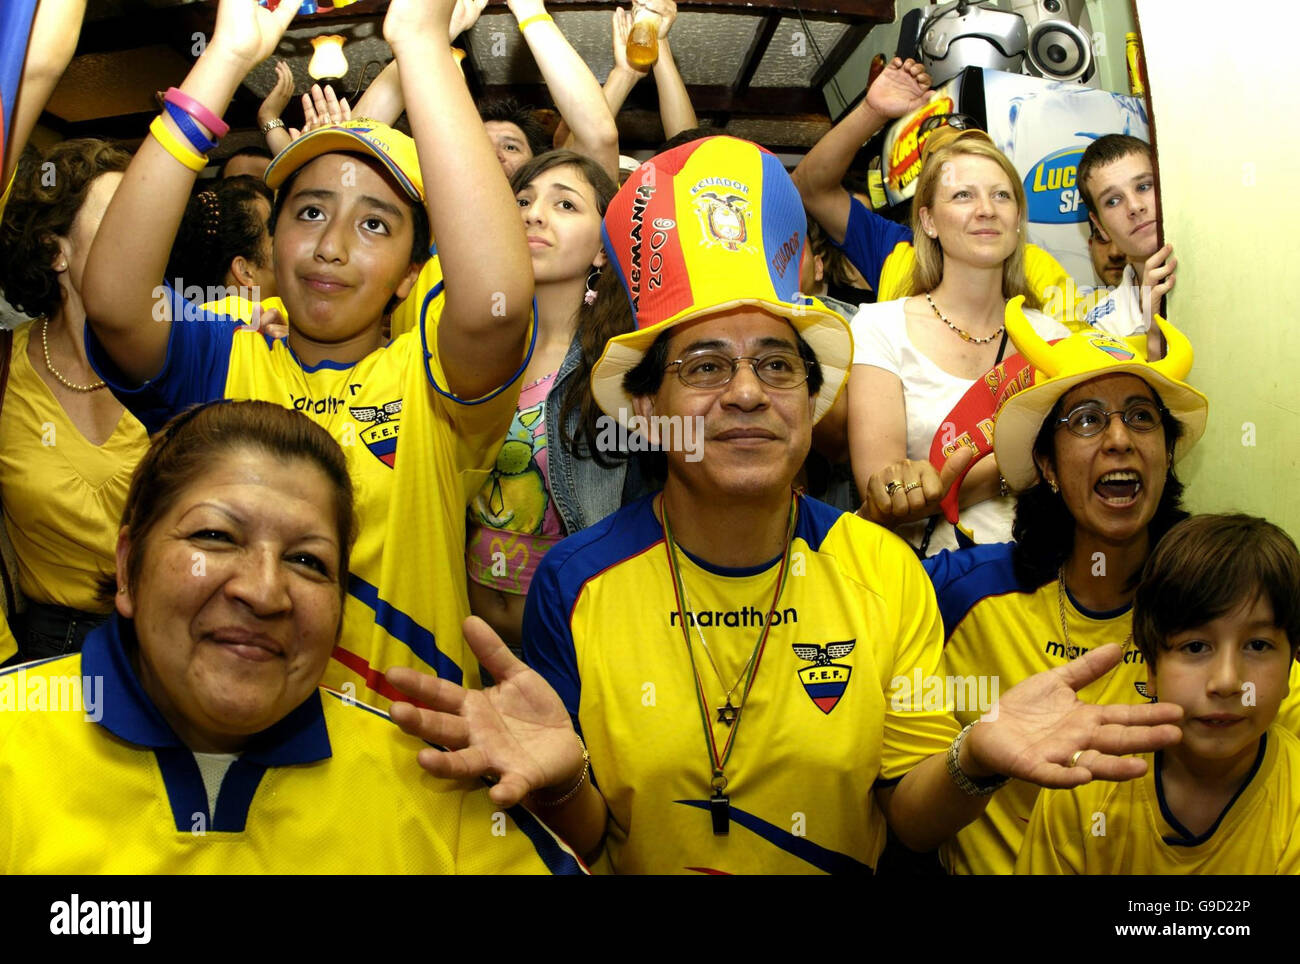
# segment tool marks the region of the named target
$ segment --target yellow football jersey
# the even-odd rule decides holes
[[[542,561],[527,598],[523,633],[526,659],[554,685],[588,744],[593,779],[609,804],[608,863],[618,873],[767,873],[872,872],[885,843],[885,822],[872,787],[897,782],[917,763],[946,749],[958,731],[951,712],[897,696],[896,679],[939,673],[942,628],[931,588],[908,545],[880,527],[807,498],[800,498],[790,568],[749,695],[743,701],[734,748],[725,770],[731,829],[715,836],[709,809],[711,764],[661,526],[647,497],[560,543]],[[707,702],[709,737],[722,746],[730,732],[717,711],[753,652],[771,604],[781,560],[750,569],[721,569],[679,551],[688,627]]]
[[[390,320],[390,332],[392,339],[417,328],[422,317],[427,317],[430,323],[435,323],[440,318],[445,301],[440,261],[435,248],[431,247],[431,256],[424,264],[410,293],[393,311]]]
[[[522,806],[502,812],[480,782],[437,780],[419,767],[415,757],[423,743],[400,732],[382,713],[320,689],[280,722],[255,736],[225,773],[212,809],[198,764],[144,692],[123,646],[133,644],[131,623],[115,618],[88,636],[82,653],[6,669],[0,684],[0,874],[582,873],[573,854]]]
[[[391,665],[411,666],[472,687],[480,686],[478,668],[461,635],[461,623],[469,614],[464,563],[466,506],[485,480],[516,408],[519,371],[502,389],[475,401],[463,401],[450,395],[438,361],[436,324],[403,335],[351,365],[324,361],[313,367],[302,366],[284,339],[274,340],[221,316],[209,315],[173,294],[173,321],[166,363],[157,377],[137,388],[128,388],[88,327],[87,348],[93,364],[123,402],[152,433],[189,404],[223,398],[268,400],[304,413],[330,432],[345,452],[354,483],[359,534],[352,552],[343,633],[324,684],[385,708],[397,694],[381,675]]]
[[[1146,664],[1131,637],[1131,607],[1102,613],[1082,609],[1067,592],[1064,601],[1070,643],[1062,632],[1060,584],[1056,579],[1037,587],[1021,585],[1012,568],[1012,542],[938,554],[923,563],[934,582],[947,636],[945,663],[952,676],[994,677],[1002,693],[1034,674],[1057,667],[1098,646],[1116,642],[1124,647],[1123,661],[1108,674],[1079,691],[1079,698],[1090,703],[1136,703],[1148,701]],[[1040,788],[1035,785],[1013,780],[994,795],[983,814],[941,848],[941,856],[950,873],[1011,874]],[[1292,665],[1291,691],[1279,715],[1279,723],[1294,730],[1300,723],[1300,665]],[[962,725],[972,722],[981,714],[959,707],[956,716]]]
[[[1253,770],[1213,827],[1198,837],[1182,826],[1168,807],[1161,784],[1161,753],[1144,755],[1149,767],[1144,777],[1122,783],[1095,782],[1073,789],[1040,792],[1016,866],[1016,873],[1113,875],[1118,874],[1300,874],[1300,739],[1276,724],[1264,734]]]

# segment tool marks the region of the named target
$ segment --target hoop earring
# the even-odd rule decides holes
[[[583,300],[586,305],[593,305],[597,298],[597,294],[595,286],[600,276],[601,270],[599,267],[593,267],[587,276],[586,285],[586,289]]]

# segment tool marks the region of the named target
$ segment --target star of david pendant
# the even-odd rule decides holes
[[[733,725],[737,717],[738,709],[732,705],[729,698],[725,705],[717,708],[717,721],[728,726]]]

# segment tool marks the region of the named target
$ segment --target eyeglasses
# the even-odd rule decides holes
[[[733,380],[741,362],[747,362],[760,380],[767,385],[779,389],[792,389],[806,382],[815,363],[805,361],[797,352],[783,350],[772,351],[760,357],[744,356],[731,357],[717,352],[705,350],[690,353],[666,366],[664,371],[676,366],[679,379],[689,387],[703,389],[716,389],[724,387]]]
[[[1107,411],[1097,405],[1087,404],[1078,406],[1066,416],[1056,420],[1057,427],[1063,425],[1076,436],[1086,438],[1094,437],[1104,432],[1109,425],[1111,416],[1120,415],[1124,425],[1132,431],[1145,433],[1153,431],[1161,425],[1163,410],[1153,401],[1137,401],[1121,410]]]
[[[959,113],[948,113],[932,115],[926,118],[921,124],[919,130],[919,135],[923,135],[944,126],[948,126],[956,130],[981,129],[975,118],[970,115]]]

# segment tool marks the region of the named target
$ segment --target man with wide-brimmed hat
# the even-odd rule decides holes
[[[776,157],[749,142],[719,136],[683,145],[642,165],[612,202],[605,220],[606,245],[629,293],[636,329],[611,341],[593,373],[594,397],[610,417],[644,426],[666,452],[667,478],[662,495],[640,500],[553,548],[536,572],[524,620],[525,667],[473,619],[465,626],[472,647],[500,685],[478,694],[399,670],[389,679],[434,709],[393,708],[398,724],[454,751],[421,753],[421,764],[435,772],[498,775],[493,799],[509,805],[530,792],[536,810],[583,854],[595,854],[607,836],[609,865],[617,872],[756,872],[873,871],[884,845],[886,822],[913,849],[931,849],[977,815],[1005,772],[1055,785],[1138,775],[1140,767],[1107,754],[1168,743],[1174,727],[1100,728],[1101,720],[1134,724],[1169,722],[1176,709],[1084,707],[1072,692],[1112,666],[1115,652],[1101,652],[1005,695],[985,724],[959,733],[942,665],[942,623],[926,576],[907,545],[877,525],[802,496],[791,488],[816,420],[832,406],[852,356],[845,320],[796,290],[805,223],[797,192]],[[687,418],[702,426],[703,450],[679,445]],[[1091,772],[1065,766],[1072,754],[1093,749]],[[999,698],[995,686],[967,695],[988,711]]]

